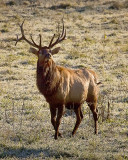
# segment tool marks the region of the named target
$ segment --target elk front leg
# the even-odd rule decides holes
[[[55,139],[59,138],[57,137],[60,136],[59,133],[60,135],[59,130],[59,124],[60,126],[62,115],[63,117],[64,106],[60,107],[58,107],[58,113],[56,121],[55,132]]]
[[[76,115],[76,123],[73,130],[72,134],[73,136],[76,132],[83,118],[83,115],[81,110],[81,106],[78,106],[78,107],[74,109],[74,111]]]
[[[56,108],[54,108],[50,107],[51,117],[51,122],[54,128],[55,131],[56,129]],[[57,135],[61,137],[61,133],[57,133],[59,134]]]

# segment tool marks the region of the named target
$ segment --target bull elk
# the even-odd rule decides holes
[[[80,124],[83,118],[83,115],[81,109],[82,104],[86,101],[91,110],[93,114],[94,121],[95,127],[95,134],[97,134],[98,117],[97,112],[97,108],[98,88],[97,77],[95,72],[89,69],[83,68],[85,69],[71,69],[56,65],[56,64],[53,60],[53,55],[58,53],[60,49],[60,47],[58,47],[52,50],[53,47],[58,44],[64,40],[65,40],[66,34],[66,30],[64,27],[64,22],[62,32],[55,41],[55,33],[53,36],[48,46],[43,46],[42,48],[42,39],[40,34],[39,37],[39,46],[33,39],[31,35],[31,41],[26,38],[23,27],[24,21],[20,26],[21,34],[22,34],[21,38],[17,38],[16,43],[22,40],[26,41],[29,44],[35,48],[30,48],[30,51],[35,54],[38,58],[37,65],[37,86],[39,90],[44,96],[47,102],[49,103],[51,116],[51,122],[55,130],[55,139],[57,139],[59,135],[61,138],[61,134],[59,131],[59,127],[61,120],[62,117],[64,113],[64,108],[66,107],[68,109],[73,109],[76,115],[76,123],[72,132],[72,135],[74,135]]]

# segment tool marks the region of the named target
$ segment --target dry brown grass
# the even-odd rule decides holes
[[[0,159],[86,159],[112,159],[119,160],[128,159],[128,144],[127,146],[128,131],[127,127],[128,123],[128,81],[127,77],[128,73],[128,24],[127,1],[113,1],[109,0],[89,1],[70,1],[70,6],[68,1],[39,1],[34,5],[30,3],[19,5],[18,0],[14,6],[5,5],[6,1],[1,1],[0,10],[0,96]],[[46,46],[55,31],[58,23],[64,16],[65,25],[67,29],[67,40],[60,44],[61,50],[59,54],[54,56],[54,59],[57,64],[74,68],[87,67],[93,69],[98,73],[100,82],[102,82],[98,105],[99,111],[99,133],[97,136],[93,135],[93,120],[86,103],[83,107],[84,118],[75,137],[70,136],[75,120],[73,112],[67,111],[62,121],[60,129],[64,137],[56,141],[53,138],[54,132],[50,122],[50,116],[48,104],[38,91],[36,85],[36,57],[28,52],[30,46],[23,42],[18,44],[15,48],[15,34],[20,34],[19,24],[25,19],[25,31],[27,38],[32,33],[35,40],[38,42],[38,36],[40,32],[43,36],[43,42]],[[50,8],[54,6],[59,6],[63,4],[69,5],[65,8]],[[116,8],[110,8],[114,3],[118,4]],[[109,118],[108,115],[108,102],[110,103],[109,110]],[[121,8],[120,3],[125,6]]]

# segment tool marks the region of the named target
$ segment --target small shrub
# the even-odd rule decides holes
[[[7,6],[11,6],[16,4],[14,1],[10,1],[6,3]]]
[[[8,30],[6,27],[5,29],[1,29],[1,33],[5,33],[9,31]]]
[[[128,8],[128,0],[127,0],[123,2],[113,2],[113,4],[108,8],[111,9],[117,9],[118,10],[124,8]]]
[[[9,31],[8,28],[8,24],[7,26],[6,24],[2,26],[1,33],[5,33]]]
[[[115,9],[119,10],[119,9],[123,8],[123,3],[119,2],[113,2],[113,4],[108,8],[111,9]]]
[[[119,21],[115,18],[113,18],[110,22],[110,23],[115,24],[119,24]]]
[[[72,6],[72,8],[76,6],[74,3],[61,3],[58,5],[53,5],[50,9],[54,10],[59,9],[64,9],[71,8]]]
[[[30,5],[30,2],[28,1],[23,1],[23,5]]]

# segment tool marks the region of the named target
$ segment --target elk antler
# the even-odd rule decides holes
[[[17,34],[17,39],[15,44],[16,46],[18,42],[22,40],[24,40],[28,43],[34,47],[38,48],[39,50],[42,46],[41,45],[41,35],[39,35],[40,39],[40,44],[38,45],[35,43],[32,37],[32,35],[30,35],[31,37],[32,42],[27,39],[26,38],[24,34],[23,26],[25,19],[20,26],[19,24],[21,31],[22,37],[20,38],[19,39]]]
[[[54,37],[55,39],[55,33],[53,36],[50,42],[49,47],[50,48],[51,48],[65,39],[66,35],[66,29],[64,27],[64,21],[63,23],[63,27],[61,36],[59,33],[59,35],[55,42],[53,44]]]

